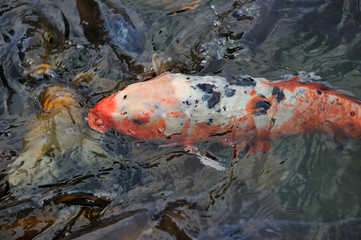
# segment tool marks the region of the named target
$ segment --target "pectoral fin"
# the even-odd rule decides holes
[[[189,153],[197,156],[201,163],[205,165],[213,168],[219,171],[223,171],[226,169],[223,165],[218,162],[207,156],[206,152],[203,152],[196,147],[194,146],[185,146],[185,151]]]

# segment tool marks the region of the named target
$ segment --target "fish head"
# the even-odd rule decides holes
[[[94,129],[103,133],[110,128],[114,128],[122,134],[131,136],[138,139],[147,140],[151,140],[160,139],[165,140],[170,133],[178,133],[182,127],[180,123],[184,116],[180,104],[188,92],[189,85],[185,80],[177,78],[177,75],[165,74],[152,80],[132,84],[111,96],[100,101],[89,113],[89,125]]]
[[[112,122],[111,124],[112,114],[115,110],[117,106],[113,95],[109,97],[105,98],[98,103],[95,107],[91,109],[88,115],[88,120],[89,126],[95,130],[103,133],[103,134],[109,129],[113,127]]]
[[[159,139],[164,136],[165,126],[165,122],[163,118],[156,114],[154,110],[150,108],[148,101],[141,101],[137,100],[125,99],[129,91],[122,91],[100,101],[90,112],[88,116],[89,125],[95,130],[104,133],[112,127],[122,134],[132,136],[138,139],[150,140],[151,139]]]

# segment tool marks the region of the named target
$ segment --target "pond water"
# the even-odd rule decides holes
[[[227,167],[225,171],[219,171],[202,164],[197,157],[184,151],[183,146],[161,147],[155,142],[143,142],[110,130],[104,135],[91,129],[86,122],[87,113],[99,100],[132,83],[147,80],[165,71],[193,74],[228,76],[245,75],[277,80],[283,75],[300,71],[313,72],[334,86],[353,93],[356,97],[361,98],[361,0],[329,1],[307,0],[240,1],[226,0],[175,1],[133,0],[121,1],[111,0],[13,0],[0,2],[0,201],[0,238],[7,239],[152,239],[361,239],[361,146],[359,141],[349,139],[335,140],[324,134],[286,136],[272,141],[272,150],[266,153],[258,153],[233,162],[233,150],[225,147],[215,141],[197,143],[198,148],[206,149]]]

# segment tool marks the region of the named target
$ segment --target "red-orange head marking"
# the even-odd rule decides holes
[[[88,120],[90,127],[91,127],[95,130],[104,133],[109,129],[113,127],[112,123],[108,120],[111,119],[112,114],[117,108],[117,104],[115,98],[115,94],[111,96],[102,100],[92,109],[90,111],[88,115]]]

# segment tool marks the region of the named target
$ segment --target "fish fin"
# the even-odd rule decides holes
[[[179,143],[175,142],[170,142],[172,143],[162,144],[158,145],[158,147],[162,148],[166,147],[170,147],[180,145]]]
[[[335,149],[342,150],[344,149],[344,137],[340,131],[340,130],[335,128],[335,131],[332,132],[328,131],[327,134],[327,140],[332,144]]]
[[[184,7],[182,8],[169,13],[166,14],[168,15],[176,15],[176,14],[184,12],[189,10],[193,10],[197,8],[200,4],[201,0],[197,0],[188,4]]]
[[[267,138],[255,138],[250,141],[243,141],[240,145],[241,149],[244,151],[245,155],[245,156],[249,156],[255,153],[260,152],[265,153],[271,149],[271,144],[269,139]]]
[[[201,163],[205,165],[213,168],[219,171],[223,171],[226,169],[223,165],[218,162],[207,156],[206,157],[207,151],[206,153],[202,153],[197,147],[188,145],[184,147],[185,151],[189,153],[197,156]]]
[[[344,133],[347,126],[343,126],[346,128],[342,129],[335,124],[331,122],[324,122],[321,126],[322,130],[327,134],[327,138],[330,143],[337,149],[342,150],[344,149],[344,143],[345,133]]]
[[[328,141],[332,144],[335,149],[340,150],[344,150],[344,141],[342,140],[345,140],[341,137],[332,137],[328,136]]]
[[[156,53],[154,53],[152,57],[152,61],[154,72],[157,74],[161,73],[161,61],[160,56]]]
[[[219,171],[224,171],[226,168],[221,164],[216,161],[212,160],[212,159],[202,155],[197,155],[198,159],[200,159],[201,163],[205,165],[213,168]]]

